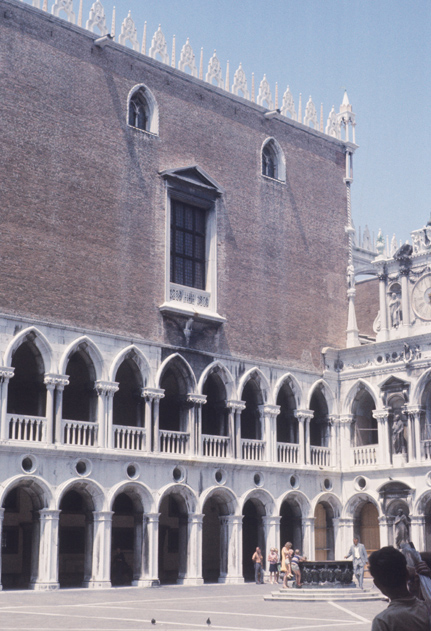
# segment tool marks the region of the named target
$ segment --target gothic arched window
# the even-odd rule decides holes
[[[285,181],[286,177],[286,170],[284,154],[278,142],[273,138],[269,138],[264,144],[262,148],[262,175],[280,181]]]
[[[151,92],[144,85],[134,87],[129,96],[127,121],[129,126],[158,135],[158,111],[157,104]]]

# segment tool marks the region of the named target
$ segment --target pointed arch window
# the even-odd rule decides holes
[[[272,179],[285,182],[286,178],[286,171],[284,154],[278,142],[273,137],[265,141],[262,148],[261,159],[262,157],[262,175]]]
[[[145,85],[138,85],[133,88],[129,94],[128,103],[127,122],[129,126],[156,135],[158,134],[158,108],[156,100],[150,90]]]

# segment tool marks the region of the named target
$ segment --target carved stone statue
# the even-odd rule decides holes
[[[406,453],[407,449],[407,443],[405,435],[405,427],[404,422],[400,414],[396,414],[393,421],[392,428],[392,437],[393,453],[398,454]]]
[[[392,292],[391,297],[389,304],[389,308],[391,323],[391,327],[397,328],[400,324],[402,319],[401,308],[401,301],[398,294]]]
[[[402,544],[410,542],[410,532],[409,534],[410,526],[410,519],[405,515],[403,510],[400,508],[397,512],[394,522],[395,532],[395,540],[396,546],[400,549]]]

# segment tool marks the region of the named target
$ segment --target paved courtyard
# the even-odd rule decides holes
[[[153,589],[119,588],[97,591],[81,590],[62,590],[49,593],[25,591],[0,591],[0,631],[96,631],[142,631],[148,629],[159,631],[178,631],[207,629],[229,631],[253,631],[258,630],[281,631],[333,629],[340,631],[370,631],[373,616],[388,605],[384,601],[366,602],[346,602],[308,603],[268,602],[263,600],[263,596],[270,593],[274,587],[268,584],[263,585],[247,584],[238,586],[216,585],[207,585],[200,587],[167,586]]]

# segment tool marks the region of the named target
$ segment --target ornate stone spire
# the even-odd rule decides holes
[[[338,116],[339,123],[340,129],[344,127],[345,131],[345,141],[350,142],[349,133],[349,127],[352,127],[352,141],[355,145],[355,115],[352,110],[352,107],[350,103],[348,98],[347,91],[345,90],[343,99]]]
[[[115,37],[116,23],[116,9],[114,5],[113,10],[112,16],[111,31],[111,36],[114,40]]]
[[[146,55],[146,49],[147,31],[147,23],[145,20],[144,26],[142,43],[141,52],[141,54]]]

